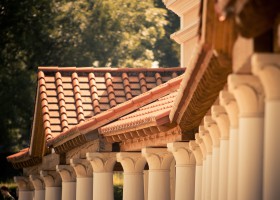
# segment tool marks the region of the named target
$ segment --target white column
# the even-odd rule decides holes
[[[34,200],[44,200],[45,198],[45,187],[43,179],[39,176],[41,175],[30,175],[29,178],[32,183],[35,190],[34,191]]]
[[[148,200],[148,188],[149,174],[149,170],[145,170],[143,171],[144,175],[143,173],[144,179],[144,199],[147,200]]]
[[[218,127],[216,123],[212,118],[211,116],[205,116],[204,119],[204,125],[205,129],[209,132],[212,142],[212,158],[211,177],[211,199],[213,200],[217,200],[218,198],[219,190],[218,192],[219,186],[219,168],[220,146],[220,132]]]
[[[18,187],[19,193],[19,195],[18,200],[33,200],[33,186],[27,177],[21,176],[16,176],[15,178],[14,176],[14,181],[15,181]]]
[[[218,193],[218,197],[217,199],[223,200],[227,199],[227,189],[228,173],[229,143],[229,121],[228,116],[224,107],[215,105],[214,107],[213,105],[211,111],[213,120],[217,123],[219,129],[220,135],[220,147],[219,168],[219,176],[218,174],[219,180]]]
[[[56,168],[57,172],[60,174],[62,181],[62,200],[75,200],[76,198],[76,175],[73,168],[69,165],[57,165]]]
[[[197,199],[201,199],[204,200],[205,198],[206,179],[206,161],[207,153],[205,145],[202,139],[199,135],[199,133],[196,133],[195,136],[195,140],[196,144],[198,144],[200,148],[202,155],[203,160],[202,163],[202,178],[201,193],[200,195],[196,193],[197,194],[195,198]]]
[[[280,182],[280,175],[279,171],[280,167],[280,158],[278,154],[280,151],[280,144],[279,146],[280,136],[279,132],[280,128],[280,122],[279,124],[280,115],[280,88],[279,90],[280,82],[280,54],[255,54],[252,58],[252,67],[253,73],[259,77],[264,89],[265,95],[265,116],[264,151],[263,191],[263,199],[280,199],[280,192],[279,188]]]
[[[212,142],[211,137],[208,131],[206,130],[205,130],[204,126],[199,126],[199,134],[203,141],[205,145],[206,151],[207,153],[205,162],[206,166],[205,173],[204,173],[206,177],[205,178],[205,195],[204,199],[208,200],[211,199],[211,186],[212,164]]]
[[[249,75],[233,75],[235,74],[229,76],[228,81],[229,89],[233,94],[236,99],[239,109],[239,122],[238,155],[238,164],[237,199],[242,200],[254,199],[255,200],[262,199],[262,187],[263,155],[263,136],[264,120],[263,115],[264,107],[263,103],[264,99],[262,87],[257,77]]]
[[[70,159],[70,164],[73,168],[76,174],[76,200],[82,199],[83,200],[92,200],[93,196],[93,173],[92,168],[89,162],[86,159],[82,159],[76,158],[74,159]]]
[[[149,181],[148,196],[148,200],[169,200],[170,198],[170,165],[173,159],[173,158],[172,154],[167,151],[166,148],[145,148],[143,149],[142,150],[142,154],[146,159],[148,163],[149,167]]]
[[[86,154],[87,158],[90,162],[93,169],[94,176],[93,183],[93,200],[112,200],[114,199],[113,186],[113,170],[116,160],[116,153],[99,153],[95,152],[97,153],[88,153]]]
[[[130,153],[122,152],[121,153],[117,153],[117,161],[120,162],[123,168],[124,172],[123,194],[123,200],[144,200],[144,181],[143,172],[146,162],[145,158],[143,158],[140,152],[134,152]]]
[[[229,118],[230,124],[229,141],[228,168],[227,199],[230,200],[236,200],[237,198],[237,174],[238,152],[238,108],[237,103],[233,95],[230,93],[226,91],[221,91],[220,94],[220,102],[222,106],[224,106]]]
[[[201,200],[202,184],[202,170],[203,157],[202,152],[198,144],[194,141],[190,141],[189,144],[189,148],[192,152],[194,154],[196,163],[195,176],[195,194],[194,199],[197,200]]]
[[[43,178],[45,186],[45,200],[61,200],[61,178],[59,174],[55,171],[40,171],[40,176]]]
[[[192,200],[194,199],[195,189],[195,159],[194,154],[190,151],[188,142],[175,142],[173,143],[168,143],[167,145],[168,149],[173,155],[175,159],[176,163],[176,174],[175,193],[175,200]]]

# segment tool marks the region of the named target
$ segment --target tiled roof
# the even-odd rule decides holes
[[[172,92],[172,93],[160,98],[154,102],[144,106],[140,108],[132,113],[120,118],[118,121],[111,123],[110,124],[100,128],[99,133],[103,134],[105,137],[120,134],[126,132],[134,131],[138,129],[141,129],[145,127],[152,126],[162,125],[163,121],[158,121],[166,116],[166,121],[165,119],[164,123],[168,123],[169,121],[169,117],[168,117],[171,109],[174,103],[174,100],[177,95],[177,91]],[[179,89],[179,83],[177,86],[178,86]]]
[[[178,89],[180,84],[182,80],[183,75],[172,79],[165,83],[158,86],[154,88],[149,91],[142,94],[116,106],[93,117],[87,120],[83,123],[77,125],[62,133],[56,137],[48,141],[47,140],[47,145],[56,147],[56,151],[60,152],[68,150],[74,147],[77,143],[84,142],[84,134],[91,132],[94,130],[96,130],[102,126],[127,114],[134,111],[143,106],[155,101],[160,98],[173,92]],[[157,108],[153,108],[154,110]]]
[[[38,78],[38,84],[40,101],[42,110],[44,131],[47,141],[63,133],[68,132],[70,128],[80,124],[88,119],[129,100],[179,75],[183,73],[185,69],[179,68],[101,68],[51,67],[39,67]]]
[[[28,158],[29,154],[29,148],[26,148],[19,151],[20,152],[11,155],[7,157],[8,161],[15,161],[19,159],[21,159]]]

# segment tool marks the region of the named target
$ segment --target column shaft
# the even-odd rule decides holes
[[[263,199],[280,199],[279,184],[280,186],[280,175],[279,171],[280,167],[280,161],[279,157],[278,152],[280,152],[280,144],[279,146],[280,136],[279,132],[280,128],[280,122],[279,124],[280,115],[280,101],[267,101],[265,104],[265,120],[264,153],[264,182],[263,186],[264,190]]]
[[[93,200],[112,200],[114,199],[113,192],[113,173],[111,172],[94,172],[93,193]]]
[[[46,187],[45,192],[45,200],[61,200],[61,187]]]
[[[34,193],[34,200],[44,200],[45,198],[45,190],[35,190]]]
[[[236,199],[243,200],[253,199],[255,200],[262,199],[262,187],[263,153],[263,124],[264,120],[260,117],[253,117],[249,118],[241,117],[239,123],[240,127],[239,128],[238,148],[238,198]]]
[[[206,157],[206,171],[205,186],[205,200],[211,199],[211,180],[212,176],[211,178],[212,172],[212,154],[208,154]]]
[[[218,198],[219,200],[223,200],[227,199],[227,192],[228,174],[229,150],[229,140],[227,139],[222,139],[220,142],[220,150],[219,169],[219,186],[218,193],[219,191]]]
[[[78,199],[85,200],[92,200],[93,190],[93,178],[91,177],[77,177],[76,180],[76,200],[80,200]]]
[[[170,189],[169,170],[149,170],[149,185],[148,200],[169,200],[170,198]]]
[[[33,198],[33,191],[28,191],[20,190],[19,192],[19,196],[18,200],[32,200]]]
[[[203,166],[196,165],[195,176],[195,200],[201,200],[202,198],[202,180],[203,170]]]
[[[175,199],[178,200],[190,200],[194,199],[194,195],[195,187],[194,183],[195,181],[195,165],[183,166],[177,166],[176,164],[176,182]]]
[[[134,200],[144,200],[144,182],[143,173],[128,173],[124,172],[124,177],[123,196],[123,200],[129,200],[133,197]]]
[[[236,200],[237,198],[237,172],[238,154],[238,129],[234,128],[231,128],[230,131],[229,149],[229,153],[228,172],[228,182],[227,199],[230,200]]]
[[[62,200],[75,200],[76,198],[76,182],[62,182]]]
[[[219,190],[218,192],[219,186],[219,157],[220,151],[219,147],[213,147],[212,158],[212,164],[211,171],[212,169],[211,176],[211,199],[213,200],[217,200],[218,198]]]

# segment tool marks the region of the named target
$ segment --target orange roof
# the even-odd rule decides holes
[[[89,119],[83,123],[77,125],[62,133],[56,137],[46,142],[48,146],[53,146],[56,144],[61,145],[66,142],[65,138],[70,138],[69,140],[73,139],[74,135],[78,136],[99,128],[104,125],[135,110],[164,96],[171,93],[176,90],[177,90],[182,80],[182,76],[172,79],[171,80],[154,88],[151,90],[131,99],[108,110]]]
[[[165,96],[158,99],[154,102],[144,106],[138,109],[132,113],[120,118],[118,121],[111,123],[110,124],[100,128],[99,133],[104,135],[105,137],[115,135],[133,130],[133,131],[144,128],[144,127],[161,125],[164,123],[169,123],[169,114],[174,103],[175,98],[177,95],[177,91],[175,91]],[[178,83],[177,88],[179,88],[179,84]],[[163,118],[167,118],[166,119],[162,121]]]
[[[28,158],[29,156],[29,148],[26,148],[19,151],[20,152],[11,155],[7,157],[7,160],[10,161],[15,161],[19,159],[21,159]]]
[[[38,78],[39,97],[42,109],[44,130],[47,141],[61,134],[64,135],[70,132],[72,127],[84,127],[92,123],[83,123],[92,117],[100,115],[98,118],[99,120],[104,117],[108,118],[108,112],[102,115],[103,112],[112,108],[146,92],[159,85],[166,82],[172,78],[182,74],[185,70],[182,68],[95,68],[91,67],[87,68],[66,67],[39,67]],[[58,139],[50,141],[51,144]],[[89,121],[95,120],[95,117]],[[110,111],[116,111],[114,109]]]

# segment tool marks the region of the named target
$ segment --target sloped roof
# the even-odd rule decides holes
[[[156,100],[156,101],[144,106],[129,114],[123,117],[119,118],[119,120],[102,127],[99,129],[99,133],[103,135],[105,138],[111,136],[115,136],[121,134],[128,132],[137,130],[152,126],[158,126],[169,122],[169,114],[174,103],[175,98],[177,95],[177,90],[167,95]],[[118,142],[122,141],[119,137],[114,137],[114,142]],[[165,117],[166,118],[163,122],[162,119]],[[179,89],[179,84],[177,86]]]
[[[35,124],[32,127],[40,127],[34,129],[33,133],[37,138],[34,144],[41,146],[46,144],[40,142],[42,137],[37,133],[41,127],[48,146],[57,146],[61,147],[59,143],[64,143],[71,139],[69,149],[85,142],[84,136],[78,137],[79,143],[72,142],[73,135],[78,134],[78,136],[91,130],[96,129],[105,124],[124,115],[173,91],[175,86],[181,82],[182,77],[174,78],[184,73],[185,68],[101,68],[85,67],[81,68],[71,67],[39,67],[38,78],[38,91],[36,108],[38,114],[33,117],[42,118],[41,123],[39,119],[34,120]],[[20,163],[22,168],[24,160],[28,160],[25,164],[29,163],[36,158],[36,163],[43,153],[38,152],[33,159],[32,149],[28,148],[23,151],[16,154],[12,155],[7,158],[10,162],[16,162]],[[42,147],[36,147],[37,151],[42,151]],[[62,149],[65,150],[65,144]]]
[[[137,96],[161,84],[166,82],[172,78],[183,73],[185,69],[179,68],[131,68],[81,68],[69,67],[65,68],[61,67],[39,67],[38,78],[38,84],[42,109],[43,122],[46,140],[52,139],[61,133],[67,131],[72,127],[85,121],[86,120]]]
[[[53,146],[57,152],[65,152],[81,144],[85,143],[87,139],[86,140],[87,135],[93,136],[91,134],[95,135],[98,134],[97,129],[129,113],[134,111],[143,106],[157,100],[158,99],[177,90],[181,82],[183,75],[172,79],[167,82],[156,87],[151,90],[131,99],[108,110],[89,119],[83,123],[77,125],[62,133],[56,137],[46,142],[48,146]],[[96,132],[93,131],[96,130]]]

